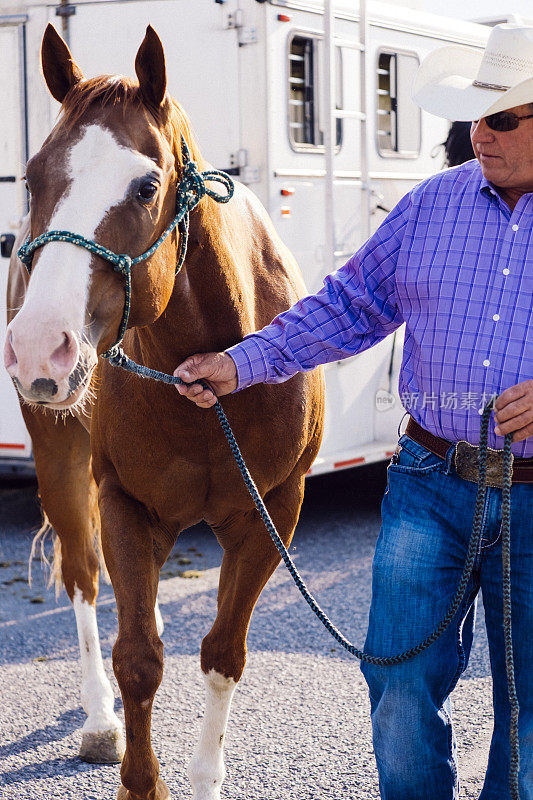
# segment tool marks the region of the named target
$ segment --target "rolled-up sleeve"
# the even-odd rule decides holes
[[[389,215],[375,233],[345,265],[325,278],[322,288],[315,294],[304,297],[262,329],[245,337],[242,342],[226,350],[236,365],[238,377],[237,391],[260,382],[273,383],[283,382],[298,372],[311,370],[321,364],[346,358],[368,349],[400,326],[403,320],[397,301],[395,279],[396,265],[411,207],[410,195],[406,195]]]

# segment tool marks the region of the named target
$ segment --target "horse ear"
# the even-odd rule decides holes
[[[135,62],[135,68],[139,83],[142,96],[146,103],[157,108],[161,105],[165,96],[167,83],[164,50],[161,40],[150,24],[147,28],[145,37],[138,51]]]
[[[69,48],[50,22],[44,33],[41,50],[41,59],[43,74],[48,87],[52,95],[58,102],[62,103],[69,89],[83,79],[83,73],[72,58]]]

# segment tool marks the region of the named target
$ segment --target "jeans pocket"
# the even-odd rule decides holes
[[[421,475],[439,470],[443,470],[445,463],[444,459],[436,455],[426,448],[404,434],[399,440],[396,450],[387,469],[398,473],[417,474]]]

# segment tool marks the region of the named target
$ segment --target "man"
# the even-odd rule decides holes
[[[471,532],[477,476],[466,472],[455,452],[457,442],[479,445],[480,415],[490,396],[498,395],[489,429],[489,447],[501,450],[505,433],[513,433],[512,540],[512,600],[514,657],[520,713],[520,800],[533,800],[533,235],[533,28],[501,25],[492,30],[484,55],[468,48],[448,47],[431,54],[420,67],[414,87],[414,100],[431,112],[450,119],[472,120],[471,139],[477,159],[429,178],[406,195],[368,242],[341,269],[326,278],[323,288],[226,352],[191,356],[174,373],[187,382],[205,378],[218,396],[262,381],[279,382],[302,370],[363,351],[405,323],[406,331],[399,392],[418,399],[388,470],[388,484],[382,506],[382,526],[374,557],[372,603],[365,651],[382,656],[399,653],[423,639],[444,616],[460,578]],[[482,544],[461,610],[441,638],[414,660],[392,667],[361,666],[369,687],[375,750],[382,800],[451,800],[458,797],[458,775],[449,696],[467,663],[473,636],[476,594],[482,587],[493,679],[494,729],[487,772],[480,800],[509,799],[509,715],[502,626],[501,525],[501,487],[490,486],[485,503]],[[196,384],[176,388],[203,408],[215,403],[214,393]]]

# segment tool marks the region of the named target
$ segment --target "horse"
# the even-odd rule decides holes
[[[232,696],[245,666],[247,629],[258,597],[280,559],[243,484],[215,415],[195,407],[171,386],[138,378],[99,358],[115,343],[124,315],[124,279],[105,259],[68,241],[52,241],[34,251],[31,276],[17,257],[11,262],[8,307],[12,309],[6,335],[5,364],[15,384],[33,444],[42,507],[58,537],[63,582],[76,612],[82,654],[85,755],[90,761],[120,758],[120,724],[113,711],[113,697],[102,666],[95,616],[99,541],[116,597],[119,633],[113,648],[113,667],[123,698],[126,738],[118,800],[163,800],[170,795],[150,743],[151,707],[162,677],[163,647],[157,628],[156,600],[159,574],[180,532],[202,520],[209,524],[223,549],[216,620],[202,642],[200,661],[206,687],[205,719],[188,771],[195,800],[217,800],[224,777],[223,744]],[[49,24],[43,37],[41,55],[43,76],[52,96],[62,104],[59,119],[38,153],[27,164],[26,179],[31,198],[29,218],[19,239],[57,229],[72,231],[120,254],[145,254],[175,215],[177,187],[184,169],[183,140],[199,168],[206,167],[183,108],[168,95],[164,50],[157,33],[149,26],[135,59],[137,81],[117,75],[85,79],[61,36]],[[132,268],[131,312],[123,342],[124,353],[139,362],[169,374],[190,353],[226,349],[297,301],[305,290],[296,262],[278,236],[263,206],[251,191],[236,181],[234,197],[224,206],[205,195],[190,215],[186,258],[178,274],[175,268],[184,234],[178,227],[144,261]],[[290,545],[303,499],[305,476],[318,452],[324,420],[324,377],[316,369],[276,385],[262,385],[228,396],[223,403],[253,477],[286,546]]]

